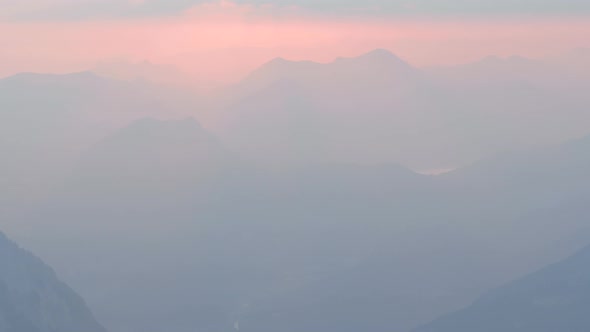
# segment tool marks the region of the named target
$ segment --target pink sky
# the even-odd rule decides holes
[[[508,56],[516,54],[536,58],[554,55],[581,47],[590,47],[590,23],[586,18],[524,17],[476,19],[472,18],[418,19],[389,19],[345,18],[310,16],[295,8],[282,8],[280,14],[270,8],[239,5],[224,1],[219,3],[197,6],[178,16],[163,18],[46,22],[40,21],[0,23],[0,77],[23,71],[46,72],[67,72],[84,70],[94,67],[97,62],[114,59],[137,61],[147,60],[157,63],[173,64],[184,70],[208,78],[225,81],[237,79],[269,59],[279,56],[295,60],[311,60],[326,62],[338,56],[353,56],[378,48],[386,48],[417,66],[460,63],[475,60],[490,55]]]

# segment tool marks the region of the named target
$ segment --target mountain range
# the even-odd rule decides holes
[[[176,331],[199,329],[232,330],[237,321],[242,331],[289,331],[323,329],[349,330],[394,328],[406,331],[437,316],[465,306],[484,291],[570,254],[590,241],[590,230],[580,216],[590,212],[583,202],[589,197],[585,176],[590,148],[587,138],[549,147],[507,153],[437,177],[421,175],[397,165],[368,166],[335,163],[271,171],[260,170],[226,149],[194,120],[164,121],[145,118],[116,133],[87,151],[65,196],[49,201],[48,207],[32,213],[44,218],[25,217],[27,224],[43,230],[43,237],[56,236],[73,244],[83,240],[85,246],[74,253],[51,250],[39,238],[33,242],[57,268],[76,272],[63,274],[71,284],[83,291],[103,321],[110,322],[118,330],[137,328],[150,332],[173,326]],[[153,319],[142,319],[140,325],[130,325],[128,317],[147,315]],[[60,231],[43,219],[59,220],[64,226]],[[100,239],[109,237],[108,252]],[[90,263],[83,257],[104,257]],[[198,180],[201,174],[207,174],[205,182]],[[160,303],[149,301],[156,295]]]
[[[574,77],[564,65],[557,65],[555,61],[532,60],[520,57],[504,58],[491,57],[472,64],[441,68],[416,68],[386,50],[377,50],[355,58],[340,58],[330,63],[296,62],[279,58],[269,62],[217,97],[221,101],[206,125],[232,148],[246,157],[268,164],[282,160],[287,164],[298,162],[399,163],[416,170],[457,168],[506,150],[530,148],[580,137],[590,131],[588,114],[583,106],[588,103],[587,94],[576,88],[590,76],[579,73]]]
[[[18,186],[2,186],[3,195],[12,199],[0,201],[4,229],[51,264],[70,285],[79,290],[102,322],[113,331],[236,331],[251,331],[386,330],[407,331],[468,305],[485,292],[567,256],[590,243],[590,230],[582,216],[587,215],[589,138],[572,139],[590,131],[583,105],[585,94],[573,90],[562,96],[562,85],[532,74],[548,64],[520,58],[492,58],[465,67],[446,69],[417,69],[387,51],[379,50],[366,55],[325,64],[277,59],[205,103],[174,101],[174,94],[161,97],[150,84],[119,81],[86,73],[62,76],[22,75],[0,81],[0,95],[8,96],[1,111],[8,139],[0,141],[3,160],[19,165],[5,181],[20,179],[35,186],[39,182],[30,174],[48,170],[57,147],[75,145],[60,162],[52,186],[33,201],[28,190],[12,195]],[[420,175],[410,169],[456,167],[451,173],[435,176]],[[37,126],[47,132],[22,148]],[[190,108],[204,120],[184,116]],[[27,151],[26,158],[17,159],[13,152]],[[184,114],[180,117],[166,114],[167,110]]]

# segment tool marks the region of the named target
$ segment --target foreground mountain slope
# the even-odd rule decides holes
[[[99,325],[81,298],[70,288],[58,280],[53,271],[38,259],[29,253],[20,248],[0,233],[0,332],[105,332],[104,328]]]
[[[415,332],[548,332],[562,331],[575,332],[584,332],[590,330],[590,277],[590,247],[586,247],[575,255],[567,259],[486,294],[471,306],[453,314],[443,317],[424,327],[416,329]]]

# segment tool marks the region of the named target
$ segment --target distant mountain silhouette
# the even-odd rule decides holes
[[[303,84],[307,87],[320,87],[328,90],[331,86],[340,88],[345,87],[351,88],[369,85],[375,81],[393,84],[402,82],[409,85],[420,76],[420,72],[392,53],[382,48],[354,58],[338,58],[330,63],[320,63],[309,61],[290,61],[283,58],[277,58],[265,64],[245,78],[237,87],[242,94],[255,92],[281,80],[293,81],[298,84]]]
[[[105,332],[104,328],[96,321],[84,302],[74,291],[57,279],[54,272],[37,258],[20,248],[0,233],[0,332],[11,332]]]
[[[551,147],[504,154],[441,176],[422,176],[396,165],[371,166],[342,164],[321,164],[252,173],[241,168],[223,171],[226,160],[217,143],[194,120],[164,121],[144,119],[124,129],[89,150],[77,174],[80,180],[75,197],[53,205],[48,213],[37,213],[45,218],[69,221],[67,231],[94,234],[87,229],[104,232],[114,228],[127,231],[111,238],[108,249],[136,257],[136,265],[129,265],[125,256],[102,261],[102,272],[96,272],[96,265],[80,260],[78,269],[91,274],[73,276],[82,289],[96,292],[95,274],[101,273],[108,290],[88,298],[103,299],[105,292],[118,299],[116,310],[109,302],[100,306],[101,314],[116,317],[149,313],[137,326],[146,331],[158,331],[173,323],[176,331],[209,330],[231,331],[238,320],[241,331],[255,332],[323,330],[351,331],[394,329],[404,331],[470,303],[484,291],[569,254],[590,240],[590,229],[582,216],[590,214],[587,175],[590,147],[587,138]],[[120,280],[133,280],[147,269],[152,273],[122,289],[115,287]],[[175,280],[158,293],[159,303],[149,302],[161,280]],[[108,257],[96,250],[104,245],[98,243],[88,247],[87,256]],[[147,236],[149,243],[129,244],[129,235],[138,240]],[[202,195],[194,194],[193,188],[205,189]],[[198,175],[204,173],[209,181],[202,182]],[[87,195],[84,190],[105,195]],[[118,318],[130,325],[129,319]]]
[[[590,247],[586,247],[576,254],[567,259],[499,288],[489,292],[467,308],[438,319],[431,323],[413,331],[418,332],[495,332],[499,331],[508,332],[552,332],[556,331],[583,332],[590,330],[590,319],[587,314],[590,310]]]
[[[514,56],[509,58],[489,57],[475,63],[436,69],[418,69],[386,50],[377,50],[354,58],[341,58],[329,63],[275,59],[259,68],[219,97],[221,107],[211,114],[215,124],[211,128],[229,146],[246,157],[265,163],[273,163],[267,156],[272,155],[286,163],[338,162],[399,163],[416,170],[457,168],[509,149],[525,149],[572,139],[590,131],[590,116],[582,107],[590,101],[579,87],[586,86],[563,66]]]
[[[484,195],[497,194],[502,191],[505,201],[521,199],[514,204],[521,204],[543,205],[550,204],[552,200],[557,204],[564,198],[574,195],[582,195],[589,194],[588,185],[590,181],[587,176],[587,170],[590,165],[590,136],[582,138],[541,148],[525,150],[516,150],[485,159],[473,165],[442,175],[437,179],[458,187],[468,184],[470,185],[464,189],[472,194],[476,193]],[[544,203],[536,200],[544,199]]]
[[[530,90],[549,78],[546,77],[552,73],[548,65],[542,61],[530,59],[518,56],[505,57],[489,56],[475,62],[452,66],[429,68],[425,69],[433,78],[445,82],[452,83],[451,87],[463,89],[470,91],[485,89],[479,93],[489,92],[493,89],[498,89],[505,87],[506,89],[528,87]]]
[[[216,113],[219,120],[216,132],[229,146],[248,157],[268,163],[267,156],[272,155],[279,159],[298,164],[325,162],[355,163],[361,161],[368,163],[406,163],[410,155],[420,155],[420,149],[411,149],[403,146],[402,142],[415,142],[419,145],[423,139],[420,130],[437,126],[438,116],[427,117],[425,105],[436,104],[436,97],[432,98],[434,88],[425,78],[422,72],[385,50],[378,50],[356,58],[343,58],[324,64],[306,61],[298,62],[276,59],[261,67],[226,93],[227,104]]]
[[[340,57],[335,60],[333,64],[339,64],[346,63],[361,66],[365,66],[366,69],[371,68],[378,70],[388,70],[390,74],[397,71],[399,75],[404,70],[409,72],[416,69],[410,65],[405,61],[387,49],[376,49],[374,50],[356,57],[346,58]]]
[[[89,190],[102,188],[113,193],[120,193],[130,189],[139,194],[149,192],[156,193],[160,190],[176,188],[196,188],[229,173],[231,169],[239,168],[239,161],[211,135],[206,131],[192,118],[165,121],[146,118],[137,121],[107,137],[93,146],[82,155],[73,177],[78,185]]]
[[[588,177],[590,146],[588,138],[531,150],[576,135],[587,127],[584,94],[537,82],[521,66],[539,68],[537,62],[519,58],[505,59],[493,58],[451,72],[466,79],[458,83],[431,71],[415,69],[387,51],[379,50],[357,58],[339,59],[329,64],[275,60],[222,96],[224,107],[215,110],[228,126],[211,134],[193,119],[170,120],[155,90],[137,88],[128,105],[126,89],[114,89],[122,95],[82,93],[80,101],[68,93],[97,79],[74,77],[74,85],[43,96],[53,83],[43,83],[30,98],[17,88],[18,105],[35,104],[21,119],[14,103],[2,111],[6,133],[23,133],[12,140],[0,140],[4,153],[31,137],[37,150],[52,153],[66,141],[78,142],[68,128],[89,131],[107,115],[125,114],[116,131],[100,130],[101,135],[85,142],[68,164],[65,184],[34,205],[24,198],[19,205],[1,202],[0,207],[18,217],[11,227],[40,249],[71,285],[84,291],[103,321],[121,331],[221,331],[264,332],[408,330],[469,304],[485,291],[568,255],[590,242],[590,227],[583,216],[590,215],[590,185]],[[481,161],[437,177],[419,175],[397,164],[432,167],[470,163],[474,160]],[[42,153],[27,161],[33,171],[48,165]],[[68,115],[82,113],[99,117],[83,116],[84,127]],[[57,87],[73,77],[51,77]],[[54,235],[63,246],[47,243]],[[18,78],[33,87],[28,75]],[[19,154],[0,154],[8,161]],[[35,183],[27,173],[21,178]],[[159,116],[144,118],[153,111]]]
[[[182,93],[173,93],[143,82],[126,82],[100,77],[90,72],[82,72],[62,75],[23,73],[0,80],[0,183],[4,184],[0,191],[0,197],[37,193],[62,180],[70,170],[79,153],[115,130],[137,119],[152,116],[166,118],[175,116],[196,105],[184,99]]]

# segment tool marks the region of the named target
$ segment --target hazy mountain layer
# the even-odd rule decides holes
[[[330,64],[274,60],[226,94],[218,113],[227,126],[215,132],[191,119],[159,121],[168,109],[155,91],[90,75],[20,75],[0,82],[2,130],[3,184],[0,191],[13,199],[0,201],[5,228],[49,261],[71,285],[80,290],[100,318],[113,331],[160,332],[229,331],[266,332],[408,330],[470,303],[485,291],[572,253],[590,242],[590,229],[582,216],[590,214],[588,176],[590,146],[587,139],[531,150],[529,145],[563,140],[589,129],[583,102],[587,94],[565,88],[568,79],[549,85],[545,75],[536,76],[542,65],[522,58],[489,60],[444,72],[416,69],[384,50],[356,58],[340,59]],[[399,165],[438,167],[483,158],[480,162],[439,177],[421,176]],[[31,190],[55,168],[60,172],[43,196],[31,201]],[[60,155],[67,142],[77,147]],[[495,154],[507,148],[517,150],[513,153]],[[155,113],[154,119],[135,120]]]
[[[494,332],[498,331],[509,332],[552,332],[557,331],[582,332],[590,330],[590,319],[587,314],[590,309],[590,246],[569,258],[504,286],[489,292],[467,308],[434,321],[430,324],[415,330],[417,332]]]

